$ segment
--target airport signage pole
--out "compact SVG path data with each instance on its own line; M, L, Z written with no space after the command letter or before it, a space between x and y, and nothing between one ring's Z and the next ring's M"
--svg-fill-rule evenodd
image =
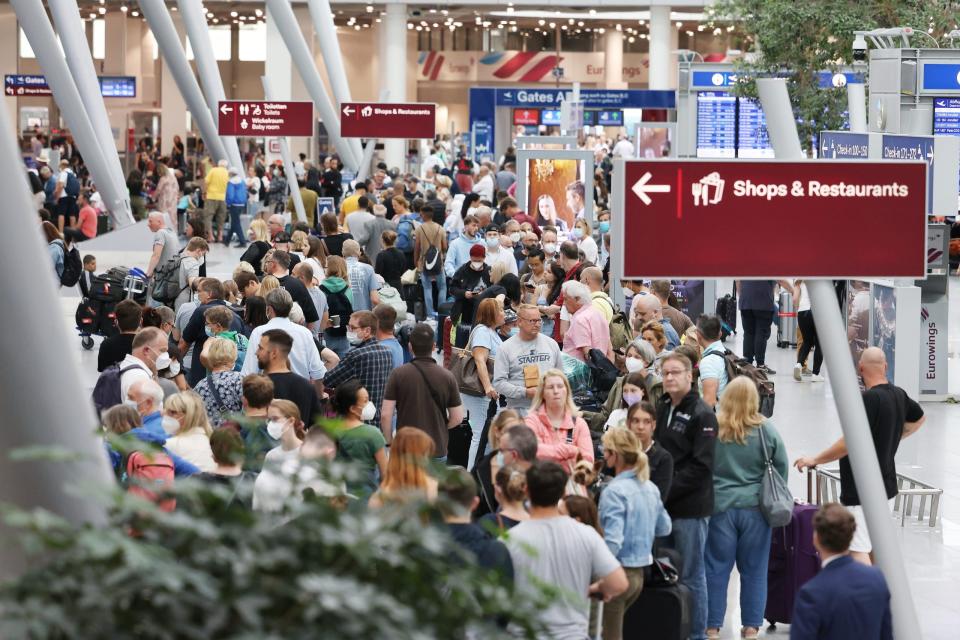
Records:
M58 310L62 307L45 245L35 217L26 213L36 210L23 178L23 163L13 133L15 129L5 111L0 114L0 174L3 178L5 206L12 212L0 237L0 255L17 269L0 269L5 301L0 307L0 326L4 326L4 336L0 341L0 361L11 364L0 369L0 404L3 408L3 427L0 431L0 447L5 461L0 467L0 501L29 511L40 507L72 522L107 524L106 503L101 497L116 482L107 461L88 393L80 383L79 361L70 355L79 348L62 322L62 314L53 312L53 322L39 322L25 309ZM27 568L23 549L12 541L14 532L0 525L6 543L0 549L0 578L10 579ZM16 449L44 447L71 453L67 458L14 461L7 456ZM51 28L50 39L33 50L39 55L44 48L58 56ZM30 287L23 286L23 273L37 274ZM31 357L24 358L24 345L33 345Z
M296 215L298 220L307 221L305 207L296 177L294 162L291 155L287 138L283 136L278 138L280 145L280 152L286 175L288 188L293 201ZM269 101L274 96L268 76L265 75L261 77L265 98ZM311 108L311 119L312 117L312 106Z
M95 183L103 195L115 226L119 228L133 223L130 212L128 195L125 191L119 192L111 176L111 171L67 63L55 45L56 39L55 33L39 0L11 0L18 21L33 49L58 107L81 151L86 165ZM28 211L36 209L31 206L23 210Z
M319 113L331 141L346 164L355 171L358 170L361 158L341 135L339 121L316 67L311 53L295 16L289 0L266 0L268 18L273 20L287 47L302 79Z
M208 27L201 3L195 0L178 0L178 4L192 48L199 76L210 112L216 119L216 111L218 102L226 99L218 66L210 40ZM221 136L221 140L231 165L242 172L244 168L236 136Z
M361 161L361 165L356 175L356 179L357 183L364 181L368 176L372 167L372 161L376 146L377 138L373 137L368 139L363 151L363 155ZM378 99L381 103L386 102L389 98L390 92L386 89L382 89Z
M66 61L71 71L88 117L100 143L100 147L114 183L115 192L123 195L121 206L121 217L132 223L131 209L123 169L119 160L116 141L112 131L102 95L100 84L87 41L77 3L73 0L49 0L51 14L64 49Z
M332 11L328 0L308 0L308 7L314 26L321 53L327 72L334 99L338 107L351 100L351 95L340 48ZM349 139L348 142L357 158L365 155L358 140Z
M831 280L810 280L807 284L818 335L830 372L829 376L852 469L873 545L877 564L884 573L891 596L892 621L895 637L901 640L916 637L920 627L900 547L896 536L877 456L858 383L858 378L851 359L845 326L838 307ZM777 157L786 159L803 158L785 80L769 78L757 80L760 101L765 114L770 138ZM910 214L925 220L926 206L919 210L910 209ZM923 255L925 261L927 252L924 246Z
M144 17L153 33L164 61L171 73L197 125L210 153L216 161L230 160L223 143L218 135L211 111L207 107L203 95L187 59L174 25L163 0L138 0Z

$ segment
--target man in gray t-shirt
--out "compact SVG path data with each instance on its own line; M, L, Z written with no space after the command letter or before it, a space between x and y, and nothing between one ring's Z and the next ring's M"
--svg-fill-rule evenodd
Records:
M523 521L511 529L507 542L514 568L516 588L520 591L535 589L537 584L545 584L560 590L561 594L542 614L542 620L553 640L582 640L588 635L589 613L588 595L592 590L608 601L627 589L628 582L624 571L597 531L591 527L559 513L557 506L565 491L567 475L559 465L552 461L535 461L526 474L530 506L530 520Z
M528 412L540 375L551 369L562 369L561 352L557 342L540 332L542 321L539 311L535 305L522 304L517 310L518 320L518 334L502 343L495 358L494 376L492 382L495 389L506 398L507 408L515 410L522 416Z
M178 253L180 249L179 241L175 233L166 227L165 214L154 210L148 217L148 228L153 232L152 247L152 253L145 273L150 279L158 267L164 265ZM151 287L148 287L148 303L152 303Z

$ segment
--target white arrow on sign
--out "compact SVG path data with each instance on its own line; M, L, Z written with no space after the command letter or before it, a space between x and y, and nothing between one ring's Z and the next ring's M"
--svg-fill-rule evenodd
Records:
M648 194L651 193L669 193L671 190L671 186L667 184L657 185L651 184L647 184L652 176L651 172L645 172L643 176L632 186L632 190L645 205L649 205L652 201Z
M220 108L220 112L225 115L233 111L233 109L226 104L221 104Z
M348 105L343 108L343 114L349 116L351 116L354 112L355 114L355 110L353 109Z

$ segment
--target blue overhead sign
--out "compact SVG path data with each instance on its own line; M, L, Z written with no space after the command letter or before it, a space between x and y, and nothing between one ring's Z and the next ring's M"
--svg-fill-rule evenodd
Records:
M850 72L836 73L829 71L822 71L818 73L818 86L821 88L840 88L850 84L864 84L864 74Z
M868 159L869 136L865 133L855 133L839 131L820 131L819 159Z
M708 89L727 88L732 87L737 83L737 73L730 71L706 71L693 71L691 79L691 89L703 88Z
M47 96L51 95L51 91L43 75L29 75L12 74L4 76L4 93L8 96Z
M933 175L934 153L934 141L932 136L916 136L886 134L882 135L882 158L897 160L924 160L928 163L927 180L927 213L930 213L933 203Z
M99 82L102 96L105 98L136 98L136 78L132 76L99 76Z
M956 92L960 92L960 64L940 63L926 63L922 65L922 82L921 89L928 90Z
M648 108L671 109L676 108L675 91L663 90L614 90L592 89L580 91L580 99L587 108ZM567 99L568 90L559 89L519 88L470 88L471 94L478 91L490 91L494 93L494 102L496 106L523 107L559 107L562 102Z

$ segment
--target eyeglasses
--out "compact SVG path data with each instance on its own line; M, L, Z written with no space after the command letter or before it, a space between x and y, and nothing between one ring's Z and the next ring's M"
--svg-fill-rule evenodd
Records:
M520 318L526 322L533 324L541 324L543 323L543 319L542 317L539 317L535 318Z
M662 374L663 378L671 377L675 376L679 377L688 372L686 369L681 369L679 370L662 370Z

